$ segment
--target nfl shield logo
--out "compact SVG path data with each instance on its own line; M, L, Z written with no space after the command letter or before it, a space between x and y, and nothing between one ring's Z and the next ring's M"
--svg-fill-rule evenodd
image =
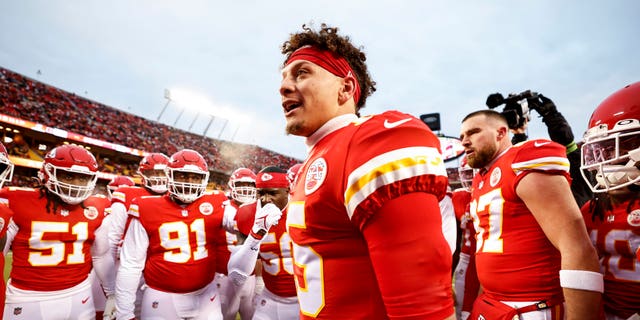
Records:
M14 309L13 314L16 315L20 315L22 311L22 307L17 307L15 308Z
M159 303L158 301L154 301L152 304L152 308L155 309L157 309L159 304Z

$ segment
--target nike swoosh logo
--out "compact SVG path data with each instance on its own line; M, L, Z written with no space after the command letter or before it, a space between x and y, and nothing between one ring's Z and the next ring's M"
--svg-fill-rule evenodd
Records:
M551 142L534 142L534 146L536 147L540 147L548 144Z
M87 298L81 300L82 304L84 304L91 298L89 297L85 297Z
M411 118L407 118L393 122L389 122L388 119L385 119L384 126L385 128L390 129L396 127L405 123L411 120Z
M214 295L214 296L210 298L210 301L214 301L217 295L218 294Z

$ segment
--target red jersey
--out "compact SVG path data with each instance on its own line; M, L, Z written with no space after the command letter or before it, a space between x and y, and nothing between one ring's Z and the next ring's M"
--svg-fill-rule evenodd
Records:
M6 237L7 228L13 215L13 211L9 208L7 203L0 197L0 238ZM5 293L6 289L4 278L0 280L0 309L0 316L1 318L4 310ZM4 254L0 254L0 267L4 269L5 263L5 258Z
M134 199L130 206L129 213L137 218L146 231L149 239L146 261L143 273L147 285L157 290L176 293L183 293L192 292L204 287L213 280L216 272L226 273L226 263L225 257L226 245L224 230L222 226L223 208L222 203L227 199L223 192L214 191L213 193L207 193L190 204L180 205L170 199L170 195L141 197Z
M640 262L637 258L638 250L640 250L640 205L635 198L635 203L628 209L629 202L619 203L610 211L606 211L604 221L597 218L593 219L590 210L590 202L586 203L582 209L584 219L592 241L598 252L602 270L604 274L604 292L603 299L606 311L624 319L640 311Z
M271 227L268 233L264 235L263 239L260 245L259 257L262 265L262 277L266 288L271 292L282 297L291 297L296 296L296 289L293 274L293 265L291 253L291 239L286 231L286 222L287 210L285 209L277 225ZM254 222L256 210L256 202L240 206L236 216L239 230L243 235L249 235Z
M535 301L549 299L562 295L562 290L559 283L560 253L550 242L532 214L516 193L516 188L521 179L529 173L534 172L563 175L569 180L569 164L564 146L547 140L531 140L513 146L498 157L484 173L475 175L473 182L470 209L476 231L476 265L479 279L485 292L494 299L510 301Z
M471 198L471 192L465 189L457 189L453 191L452 200L456 217L460 221L461 233L461 248L460 252L471 255L475 253L475 246L476 242L475 237L475 231L472 218L469 212L469 205Z
M94 232L101 224L104 217L105 208L109 207L110 201L105 196L92 196L88 198L80 205L59 204L55 208L55 212L48 212L47 208L54 209L54 204L41 194L40 190L21 188L9 187L0 191L0 202L7 203L14 213L13 220L19 229L11 244L13 255L13 265L10 276L11 282L15 287L26 290L41 291L53 291L66 289L75 286L86 279L92 268L92 258L90 250L95 238Z
M300 171L288 208L287 227L293 243L294 270L302 319L387 319L387 312L362 230L375 213L388 201L409 193L422 192L435 195L438 201L444 197L447 187L447 177L441 154L439 141L426 125L412 116L395 111L391 111L378 115L355 119L348 124L349 118L337 118L332 120L307 139L307 144L312 144L309 155ZM414 312L431 319L443 318L454 312L451 291L451 253L443 236L442 243L447 252L437 261L431 261L441 273L423 273L430 278L424 284L443 294L437 298L433 295L415 296L405 302L425 307ZM391 283L385 289L395 292L408 291L396 283ZM415 256L406 256L407 261L415 260ZM406 244L418 247L420 243ZM433 209L440 215L440 208ZM391 232L386 236L394 237Z
M143 187L131 186L124 186L118 188L113 192L111 202L119 202L124 204L125 208L129 208L130 205L133 199L138 197L145 196L151 196L156 195L147 189Z

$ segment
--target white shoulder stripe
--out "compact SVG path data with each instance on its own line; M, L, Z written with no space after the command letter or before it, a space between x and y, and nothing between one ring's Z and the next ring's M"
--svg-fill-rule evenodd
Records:
M355 210L361 202L380 188L398 181L417 176L431 174L431 175L446 176L446 169L441 155L437 148L431 147L409 147L395 150L382 154L371 159L352 172L348 177L348 184L345 194L345 205L350 219Z
M557 170L567 172L569 172L569 162L567 158L563 157L544 157L542 158L538 158L528 161L514 163L511 165L512 169L516 172L520 171L533 170L537 170L548 171Z

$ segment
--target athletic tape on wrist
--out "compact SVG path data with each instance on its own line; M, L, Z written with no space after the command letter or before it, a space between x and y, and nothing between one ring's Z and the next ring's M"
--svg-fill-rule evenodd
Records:
M576 289L599 292L602 293L604 290L603 276L601 273L584 270L560 270L559 274L560 282L561 287L565 288Z

